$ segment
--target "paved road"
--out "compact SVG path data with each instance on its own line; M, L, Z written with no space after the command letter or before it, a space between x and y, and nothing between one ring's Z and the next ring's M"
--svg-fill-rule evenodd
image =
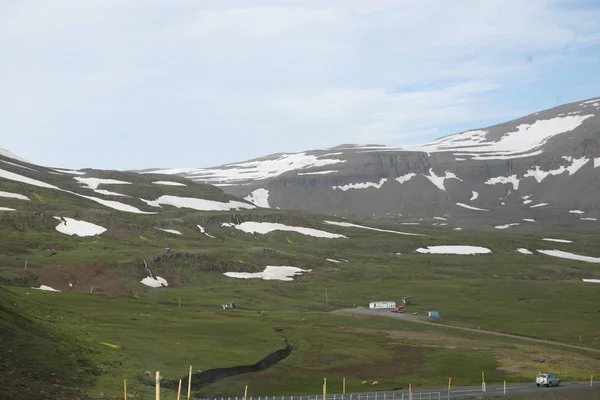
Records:
M495 385L486 385L486 391L484 392L481 386L463 387L451 387L450 391L446 388L433 389L413 390L409 393L409 390L404 390L384 392L371 392L339 394L327 394L326 400L411 400L410 395L412 393L412 400L442 400L446 399L459 400L469 400L481 398L500 396L504 396L504 384ZM552 391L564 391L570 389L579 389L589 387L589 382L582 381L578 382L574 381L562 382L561 386L552 388L542 387L538 387L533 383L528 383L506 384L506 395L523 394L531 394ZM248 400L323 400L323 394L318 395L302 396L276 396L248 397ZM205 399L206 400L243 400L243 396L239 398L227 398Z
M348 313L357 315L378 316L392 318L439 327L471 332L495 336L512 338L549 345L587 351L596 353L600 353L600 349L586 347L557 342L510 334L493 331L484 330L450 325L431 322L422 316L416 316L410 313L395 313L388 310L373 310L362 307L356 307L356 308L337 310L333 313Z

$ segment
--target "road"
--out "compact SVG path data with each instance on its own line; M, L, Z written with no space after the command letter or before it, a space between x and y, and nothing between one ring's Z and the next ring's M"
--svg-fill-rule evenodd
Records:
M389 310L373 310L362 307L355 308L337 310L333 313L347 313L356 315L377 316L392 318L410 322L425 324L441 328L445 328L501 337L505 337L555 346L598 353L600 353L600 349L592 348L545 340L511 334L465 327L436 323L428 321L424 316L416 316L410 313L396 313Z

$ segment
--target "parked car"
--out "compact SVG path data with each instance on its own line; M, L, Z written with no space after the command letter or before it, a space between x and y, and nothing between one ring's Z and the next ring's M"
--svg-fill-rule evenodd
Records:
M541 386L559 386L560 384L560 379L556 376L552 374L538 374L536 378L536 383L538 387Z

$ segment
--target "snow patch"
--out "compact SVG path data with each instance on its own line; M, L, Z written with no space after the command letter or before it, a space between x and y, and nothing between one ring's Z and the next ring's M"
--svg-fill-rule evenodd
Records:
M584 214L585 212L581 210L570 210L569 213L574 214Z
M0 207L0 211L16 211L16 209L12 208L4 207Z
M313 271L310 269L307 270L295 267L287 266L266 266L262 272L253 273L239 272L227 272L223 275L234 278L249 279L277 280L282 281L293 281L294 276L302 275L303 273Z
M31 163L30 162L14 154L3 148L0 148L0 156L6 157L7 158L11 158L18 161L27 163Z
M326 261L328 261L334 263L340 263L342 262L334 259L327 258Z
M251 194L245 197L244 200L248 201L254 204L259 207L266 208L270 208L268 200L269 194L269 190L261 188L255 190L251 192Z
M40 172L32 168L24 166L19 164L4 160L0 160L2 162L11 165L19 167L25 169L30 170L36 172Z
M166 287L169 285L168 284L167 280L161 277L157 276L155 278L151 276L149 276L139 281L143 284L147 286L157 288L162 287Z
M541 203L537 204L530 206L530 208L536 208L543 207L548 205L548 203Z
M164 195L153 201L143 200L149 205L155 207L160 207L161 204L166 205L170 205L179 208L188 208L203 211L224 211L244 209L252 209L256 207L254 205L232 200L226 203L210 200L186 197L181 197L169 195Z
M341 227L350 227L363 229L376 231L380 232L391 233L402 235L417 236L425 236L427 235L420 234L403 232L399 231L389 230L374 228L356 224L344 222L328 221L324 221L324 223Z
M575 254L563 251L557 250L536 250L540 253L551 256L567 259L582 261L594 263L600 263L600 257L592 257Z
M59 292L61 291L59 290L57 290L49 286L45 285L39 285L41 286L37 288L33 287L31 288L33 289L46 291Z
M0 191L0 197L11 198L13 198L23 200L30 200L27 196L20 194L10 192Z
M534 177L538 183L541 183L547 176L552 175L558 175L562 174L566 171L570 175L574 174L582 167L591 160L585 157L577 159L567 156L561 157L570 163L570 164L566 166L561 166L555 170L545 171L541 170L539 166L537 166L532 170L528 170L524 175L524 177Z
M538 120L531 124L522 124L517 126L515 131L506 133L498 140L487 139L488 132L484 130L469 131L445 137L423 145L407 149L413 151L434 152L461 151L466 153L458 153L453 156L471 156L473 160L505 159L526 157L543 153L540 149L548 140L557 135L572 131L589 118L593 118L594 114L587 115L577 115L561 116L544 120Z
M304 235L322 238L327 238L331 239L336 238L346 238L346 236L328 232L312 228L290 226L279 223L246 221L238 225L230 223L223 223L222 226L229 227L233 227L247 233L251 233L266 234L275 231L285 231L296 232Z
M61 221L55 228L58 232L69 235L74 235L82 237L92 236L99 235L106 231L107 229L101 226L88 222L71 218L54 216L55 219Z
M63 173L75 175L84 175L87 173L85 172L72 170L58 169L54 168L53 170L58 172Z
M600 279L582 279L583 282L588 283L600 283Z
M186 186L188 185L179 182L167 181L155 181L151 183L155 184L169 186Z
M214 239L216 237L214 236L213 236L207 233L205 229L200 225L197 225L197 226L201 232L202 233L203 233L207 236Z
M513 226L517 226L521 224L519 223L510 223L508 224L502 225L498 225L493 228L498 229L505 229L509 228Z
M581 218L580 219L580 220L589 221L597 221L597 218L589 217L583 217Z
M400 176L394 179L397 181L401 184L402 184L408 181L416 175L415 173L409 173L402 176Z
M532 223L536 222L535 219L523 218L523 222L524 221Z
M484 254L488 254L492 252L491 250L483 247L475 246L453 245L448 245L444 246L429 246L426 248L420 248L415 251L425 254L448 254L467 255Z
M548 238L544 238L541 240L547 241L563 243L572 243L572 241L571 240L559 239Z
M479 196L479 193L475 191L472 191L472 195L470 199L470 201L476 200Z
M155 229L163 231L169 233L178 235L182 235L183 234L179 231L171 229L167 229L159 228L155 227Z
M518 190L519 185L520 181L515 174L510 176L505 177L503 176L490 178L484 183L488 185L505 184L512 184L514 190Z
M522 254L531 255L534 253L529 250L524 248L521 248L517 249L518 252Z
M489 211L488 209L484 209L472 206L462 203L455 203L459 206L467 209L481 211Z
M429 173L429 175L422 174L426 177L426 178L430 180L433 184L441 190L446 192L445 185L445 180L450 179L456 179L460 181L462 181L462 179L458 178L455 174L449 171L445 171L445 175L443 176L437 176L433 170L434 169L430 168Z
M387 180L387 178L383 178L378 182L380 183L372 182L352 183L350 184L338 186L332 186L333 191L334 190L339 189L339 190L346 191L352 189L366 189L372 187L377 188L375 189L380 189Z
M593 167L595 168L600 167L600 158L594 158L593 163Z
M335 170L326 170L324 171L307 172L299 173L297 175L301 176L310 175L324 175L329 174L336 173L339 171Z

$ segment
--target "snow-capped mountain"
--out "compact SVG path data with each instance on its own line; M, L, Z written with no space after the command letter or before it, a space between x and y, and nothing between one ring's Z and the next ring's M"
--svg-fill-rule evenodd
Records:
M222 187L226 192L244 198L260 207L308 210L365 219L376 217L415 219L444 215L459 218L464 225L475 224L480 226L482 222L524 224L540 220L555 221L568 219L593 223L600 212L600 108L600 97L563 105L490 127L450 135L422 145L402 148L379 145L342 145L334 148L296 153L281 153L212 168L184 169L159 169L140 172L183 176L189 179ZM583 214L568 212L581 210Z

